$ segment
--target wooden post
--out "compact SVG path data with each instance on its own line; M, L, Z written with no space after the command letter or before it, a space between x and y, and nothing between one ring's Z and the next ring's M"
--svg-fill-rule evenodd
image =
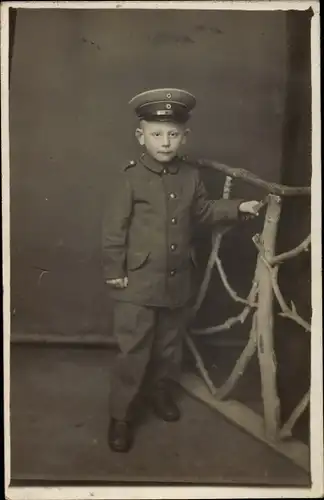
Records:
M275 440L278 436L280 403L277 393L276 368L276 358L274 349L273 328L273 292L271 279L269 271L261 257L260 261L259 284L259 306L256 314L257 328L257 338L258 356L260 368L265 428L266 438L271 441ZM264 257L270 260L275 255L275 248L276 238L281 209L281 200L279 196L269 195L269 199L261 241L264 248Z

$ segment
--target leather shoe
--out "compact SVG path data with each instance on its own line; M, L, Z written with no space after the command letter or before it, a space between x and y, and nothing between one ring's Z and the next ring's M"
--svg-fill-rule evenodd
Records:
M174 422L180 420L180 411L173 399L171 394L169 390L165 387L158 387L152 397L152 403L153 409L157 416L165 421L170 422Z
M133 443L133 439L132 430L129 422L112 419L110 421L108 433L108 440L110 448L115 452L119 452L124 453L129 451Z

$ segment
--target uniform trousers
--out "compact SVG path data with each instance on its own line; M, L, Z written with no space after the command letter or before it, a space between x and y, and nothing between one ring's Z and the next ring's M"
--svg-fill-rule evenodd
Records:
M119 301L114 304L114 334L117 340L119 351L112 371L109 404L111 417L118 420L131 420L133 413L134 405L139 394L145 391L154 391L155 387L167 380L177 380L180 374L181 366L183 341L185 328L185 320L187 308L183 307L172 309L161 307L148 307L126 302Z

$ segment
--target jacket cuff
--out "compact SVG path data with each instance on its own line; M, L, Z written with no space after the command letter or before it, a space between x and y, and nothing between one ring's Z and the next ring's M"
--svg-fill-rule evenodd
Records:
M244 213L240 211L240 205L246 200L244 199L240 199L238 200L237 201L237 216L239 220L243 220L241 219L243 218L245 214Z
M244 199L228 199L227 202L229 210L228 214L228 218L231 220L235 221L237 220L241 220L242 218L243 213L239 210L240 205L244 202Z
M124 267L123 265L111 267L106 265L103 270L104 278L105 281L110 280L122 278L124 278L126 275Z

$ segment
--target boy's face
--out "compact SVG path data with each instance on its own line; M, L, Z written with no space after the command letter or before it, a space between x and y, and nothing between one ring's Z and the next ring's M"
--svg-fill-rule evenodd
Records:
M145 146L149 154L155 159L160 162L169 162L175 157L179 150L180 146L186 142L186 137L189 131L181 124L170 122L160 122L158 121L150 122L142 120L139 127L136 131L136 136L140 144Z

